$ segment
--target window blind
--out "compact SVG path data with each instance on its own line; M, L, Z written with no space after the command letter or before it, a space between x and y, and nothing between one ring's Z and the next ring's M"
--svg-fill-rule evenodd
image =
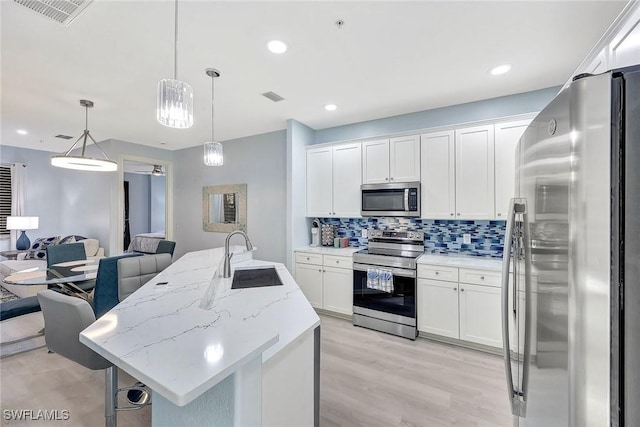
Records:
M11 169L7 166L0 166L0 235L9 235L10 231L6 229L6 217L11 215L11 202L12 198L11 183Z

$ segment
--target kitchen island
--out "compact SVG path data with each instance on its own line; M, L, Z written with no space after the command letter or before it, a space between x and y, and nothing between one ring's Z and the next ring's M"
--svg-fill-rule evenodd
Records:
M283 264L251 260L251 252L241 253L240 247L235 247L233 270L270 266L274 266L283 285L241 289L231 289L232 278L221 278L224 249L219 248L188 253L102 317L80 334L80 341L123 370L147 385L153 390L152 425L318 425L319 375L319 318Z

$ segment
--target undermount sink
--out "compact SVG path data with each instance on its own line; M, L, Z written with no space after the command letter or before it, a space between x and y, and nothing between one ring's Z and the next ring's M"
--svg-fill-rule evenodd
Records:
M268 267L264 268L244 269L237 269L234 271L231 289L238 289L259 287L272 286L278 286L282 285L279 275L274 267Z

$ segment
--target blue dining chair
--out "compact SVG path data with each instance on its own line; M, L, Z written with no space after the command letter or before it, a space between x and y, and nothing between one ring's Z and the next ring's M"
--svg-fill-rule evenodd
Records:
M46 249L47 269L57 264L72 261L86 260L87 258L84 243L66 243L57 245L47 246ZM95 280L92 279L78 282L74 282L72 287L77 289L75 291L89 292L95 287Z
M118 260L123 258L130 257L142 256L142 253L132 253L128 254L110 257L100 259L93 296L93 307L96 318L100 317L119 303L118 294Z
M48 246L46 248L47 269L53 265L70 261L83 260L87 259L84 243L70 243L68 244L64 244Z

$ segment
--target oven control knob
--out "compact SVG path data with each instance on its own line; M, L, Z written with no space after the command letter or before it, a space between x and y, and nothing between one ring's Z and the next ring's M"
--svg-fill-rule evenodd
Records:
M414 235L414 234L410 232L409 234L408 232L408 238L413 239Z

